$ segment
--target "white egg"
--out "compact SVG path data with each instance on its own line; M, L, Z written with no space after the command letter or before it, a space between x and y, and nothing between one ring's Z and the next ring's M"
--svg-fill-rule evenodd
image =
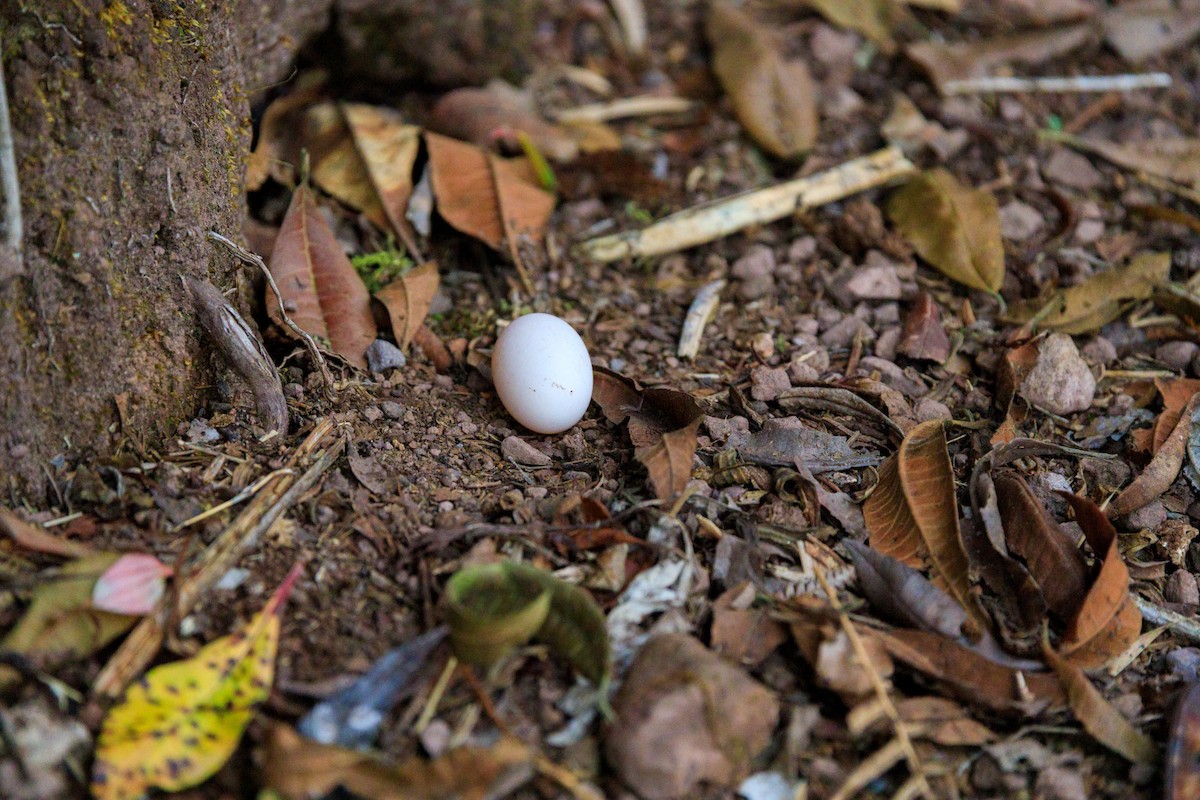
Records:
M582 419L590 401L593 383L592 365L585 343L567 322L551 314L535 313L517 318L501 333L493 351L491 368L495 388L504 407L517 422L534 432L548 434L565 431Z

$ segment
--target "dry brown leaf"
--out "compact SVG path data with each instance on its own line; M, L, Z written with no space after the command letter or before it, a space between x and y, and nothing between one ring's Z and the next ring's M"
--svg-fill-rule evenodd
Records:
M1169 253L1144 252L1136 255L1126 264L1096 273L1082 283L1060 291L1052 297L1014 304L1007 317L1010 321L1025 322L1037 316L1040 327L1071 334L1080 334L1097 330L1117 318L1132 302L1149 298L1157 286L1167 282L1171 259ZM1052 304L1050 313L1045 313L1048 304Z
M264 112L259 127L258 141L247 162L245 181L247 192L258 190L269 176L285 186L294 185L296 172L299 168L300 140L303 119L307 108L318 100L323 87L320 83L300 87L272 101Z
M264 755L264 784L287 800L305 800L326 795L340 787L358 796L382 800L439 800L450 797L474 800L502 796L531 778L534 772L534 755L516 739L502 738L490 748L459 747L436 759L429 760L413 757L398 765L390 765L369 753L323 744L303 738L287 725L277 724L271 727Z
M1146 505L1163 494L1174 481L1183 465L1192 416L1200 406L1200 395L1194 395L1184 408L1172 431L1159 447L1153 458L1140 475L1115 498L1106 509L1109 517L1120 517Z
M300 328L312 335L328 339L334 352L356 366L366 368L365 351L377 334L368 292L317 207L311 191L306 185L295 190L269 262L269 269L277 284L289 316ZM267 306L272 319L286 331L273 296L268 295Z
M953 469L950 462L942 421L932 420L914 427L906 436L896 454L888 458L880 469L879 484L863 506L871 547L910 566L931 569L934 584L946 590L961 604L980 631L988 629L986 618L970 588L968 565L959 528Z
M579 146L573 137L556 125L546 122L536 111L531 100L518 90L507 84L495 82L484 88L467 87L454 90L442 96L434 107L427 124L429 129L440 134L472 143L484 149L492 149L500 142L511 152L519 150L518 131L527 134L541 153L550 159L561 162L573 160L579 152Z
M1022 478L1013 472L999 472L993 476L1006 541L1010 551L1024 562L1040 589L1050 611L1063 621L1072 620L1084 600L1087 584L1087 571L1082 555L1050 517Z
M366 174L388 224L385 228L389 228L413 251L414 234L405 214L413 189L413 168L420 148L420 127L406 123L399 113L391 109L359 103L343 103L341 110L354 144L366 170Z
M429 155L432 183L439 213L454 228L482 241L497 250L503 249L508 231L523 234L539 242L554 205L554 197L539 187L524 159L505 161L491 157L479 147L426 131L425 139Z
M358 150L339 103L321 102L309 106L305 111L295 144L296 152L289 157L297 164L301 160L300 147L309 154L312 181L324 191L348 206L363 213L371 222L382 230L390 230L389 219L372 182L369 171Z
M798 617L789 619L792 636L800 652L812 668L818 684L839 694L847 704L854 705L875 692L871 673L886 682L894 672L894 663L883 643L871 637L861 636L870 663L866 666L858 659L848 635L839 625L836 619L802 613Z
M440 281L436 262L428 262L409 270L394 281L376 292L375 297L387 308L395 340L401 348L407 348L425 319L438 288Z
M770 154L785 159L797 158L809 150L815 142L818 128L818 112L814 85L806 65L800 61L784 59L768 31L742 12L722 2L711 5L706 18L706 35L713 49L712 66L731 102L736 117L756 143Z
M968 3L960 20L990 28L1019 29L1046 26L1059 23L1074 22L1094 16L1097 11L1096 0L976 0Z
M936 633L910 629L887 632L871 630L870 635L880 639L894 658L940 683L952 695L963 702L980 705L1001 713L1033 716L1049 708L1061 708L1065 703L1065 697L1058 680L1050 673L1024 671L994 662L960 645L952 639Z
M1183 693L1174 712L1167 752L1165 800L1190 800L1200 796L1200 761L1196 758L1200 750L1200 682L1193 682Z
M895 0L805 0L806 4L812 7L833 25L862 33L866 37L877 44L884 53L889 54L894 51L893 29L900 10Z
M75 558L82 558L97 553L92 548L82 543L72 541L56 536L40 525L27 522L6 508L0 506L0 533L5 533L17 544L25 549L47 554Z
M1157 138L1122 144L1091 138L1067 137L1062 140L1075 147L1095 154L1125 169L1148 174L1200 189L1200 138Z
M1200 391L1200 380L1184 378L1156 378L1154 382L1162 397L1163 410L1155 421L1153 428L1153 436L1150 451L1156 454L1177 424L1187 403Z
M1118 547L1116 530L1098 507L1088 499L1062 492L1072 507L1088 542L1096 556L1099 568L1076 615L1071 619L1059 648L1060 655L1081 668L1099 667L1124 652L1140 635L1142 617L1129 591L1129 573Z
M1137 63L1149 57L1165 54L1188 43L1200 33L1200 8L1195 4L1175 4L1161 0L1141 0L1141 2L1129 2L1107 9L1100 18L1106 42L1126 61Z
M950 699L930 696L897 699L895 708L911 736L922 738L944 746L980 746L996 740L996 734L985 726L973 719L965 708ZM877 699L858 704L847 716L847 727L856 739L868 731L880 732L888 722L887 714L881 703Z
M896 351L910 358L921 360L928 360L942 365L950 356L951 346L937 304L928 292L920 292L906 312L902 336Z
M977 41L949 44L932 41L919 42L906 48L905 53L926 71L941 92L949 82L991 75L999 66L1013 64L1035 66L1072 51L1094 38L1093 28L1087 22L1074 25L1031 33L1022 33Z
M788 638L787 631L781 624L770 617L768 608L752 606L757 592L751 583L745 582L728 590L716 599L712 606L713 616L710 634L710 645L714 651L743 666L753 668L760 663Z
M888 215L899 230L913 245L919 255L947 276L969 287L992 293L997 293L1004 277L1004 257L998 208L995 196L984 190L965 187L946 170L939 168L918 174L892 195L887 206Z
M1150 738L1135 729L1129 721L1113 706L1100 693L1077 664L1055 652L1049 643L1048 634L1043 640L1043 653L1046 661L1058 676L1065 691L1069 706L1086 731L1097 741L1132 762L1147 765L1155 763L1158 757L1157 749Z
M1004 420L991 439L991 445L995 447L1011 441L1017 437L1018 432L1017 427L1027 414L1028 410L1023 399L1018 398L1018 390L1036 364L1038 353L1038 341L1029 341L1018 347L1008 350L997 368L996 389L994 399L997 409L1003 410Z
M676 390L658 387L644 389L635 382L603 367L593 367L593 401L598 404L608 421L618 423L627 420L630 438L635 448L635 456L647 467L656 496L663 499L681 492L690 478L692 459L696 448L698 428L705 414L690 395Z

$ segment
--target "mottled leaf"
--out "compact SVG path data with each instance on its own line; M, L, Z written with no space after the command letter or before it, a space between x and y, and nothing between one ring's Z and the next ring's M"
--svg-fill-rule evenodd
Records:
M1124 652L1137 638L1141 630L1141 615L1129 591L1129 572L1119 551L1116 531L1103 512L1088 499L1067 493L1061 493L1070 504L1100 566L1076 615L1070 622L1058 650L1060 655L1081 668L1092 668L1100 666Z
M939 168L918 174L890 197L887 207L889 217L922 257L948 277L969 287L993 293L998 291L1004 277L1004 257L998 208L995 196L984 190L965 187L946 170Z
M328 339L334 352L356 366L366 368L365 351L378 334L371 310L369 293L316 205L312 191L301 185L294 193L269 262L269 268L279 289L289 317L302 329L312 335ZM274 296L267 297L268 312L277 324L281 325Z
M98 736L91 788L96 800L135 800L152 788L173 792L199 784L218 770L233 753L257 706L267 699L273 681L282 605L302 570L297 564L264 607L243 630L211 642L190 659L160 665L130 686L121 702L107 713Z
M374 296L387 308L395 340L401 348L406 348L424 321L441 282L436 262L427 262L407 271L397 279L380 289Z
M712 68L730 99L736 117L756 143L770 154L782 158L798 158L815 144L818 128L818 112L814 84L805 63L795 60L785 60L778 48L771 32L759 25L742 11L724 2L715 2L710 7L705 20L706 34L713 51Z
M981 631L989 626L972 592L968 577L968 563L959 528L954 476L941 421L933 420L918 425L908 433L896 454L886 460L880 469L879 482L863 509L871 547L908 565L932 570L934 584L948 591L963 607Z
M132 553L123 555L104 571L93 587L92 596L92 606L99 610L128 615L145 615L153 612L165 589L165 578L173 573L172 568L165 565L152 555Z
M1097 741L1130 761L1146 765L1154 763L1158 757L1157 749L1150 738L1135 729L1129 721L1113 706L1103 696L1077 664L1055 652L1049 643L1048 634L1043 641L1043 651L1046 661L1059 677L1066 694L1069 706L1086 731Z

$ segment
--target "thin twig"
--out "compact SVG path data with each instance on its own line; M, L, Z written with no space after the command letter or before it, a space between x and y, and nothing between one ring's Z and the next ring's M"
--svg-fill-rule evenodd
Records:
M873 689L892 726L896 741L902 750L917 788L924 797L934 800L935 796L925 776L925 769L909 736L907 728L891 699L888 691L877 671L873 668L862 639L847 614L835 590L828 581L823 567L814 560L813 567L817 579L838 615L840 624L850 642L856 657L870 681Z
M945 95L983 93L1007 93L1022 92L1069 93L1124 91L1149 88L1165 88L1172 84L1172 77L1167 73L1156 72L1141 74L1122 74L1101 76L1033 77L1028 78L1012 76L988 76L948 81L941 87Z
M1165 625L1174 633L1193 642L1200 642L1200 619L1183 615L1165 608L1146 599L1135 593L1131 593L1144 619L1153 625L1160 626Z
M2 59L0 59L0 187L4 201L5 244L16 254L18 272L23 271L23 231L19 179L15 157L15 149L12 131Z
M173 605L168 597L160 601L156 612L142 619L94 680L92 690L95 697L112 700L150 663L161 647L172 611L185 615L246 552L256 545L261 536L321 477L343 452L346 441L342 436L325 445L334 428L333 420L327 418L319 422L299 446L287 465L293 471L277 473L275 479L257 495L207 549L198 568L178 585L177 600ZM299 470L306 467L306 471L298 477Z
M286 313L282 296L274 279L262 258L247 250L231 240L214 231L208 231L208 238L228 249L239 261L258 267L267 281L278 304L278 311L282 320L294 333L304 341L314 363L321 375L326 397L331 400L337 397L334 380L325 360L312 336L297 325Z

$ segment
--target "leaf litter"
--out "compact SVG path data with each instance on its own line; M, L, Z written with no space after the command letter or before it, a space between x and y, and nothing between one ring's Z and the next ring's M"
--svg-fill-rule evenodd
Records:
M990 9L865 3L854 20L805 8L753 9L703 42L668 9L647 8L646 74L589 32L594 19L538 47L566 47L558 64L520 87L549 117L637 92L651 115L610 118L603 140L615 155L563 165L554 140L534 135L536 117L468 102L462 143L439 138L427 111L446 97L395 91L396 108L353 103L304 75L265 111L248 175L256 224L295 237L284 211L297 196L324 243L283 244L325 263L285 312L308 310L313 331L354 364L368 343L414 345L406 363L371 375L336 362L338 397L324 398L272 328L266 336L298 432L336 419L354 454L306 483L254 535L244 566L187 612L177 645L221 642L230 618L250 618L266 571L315 552L322 566L284 621L272 716L295 722L313 704L333 713L334 741L387 752L338 750L298 737L289 726L248 726L271 787L297 798L341 784L379 797L525 793L534 773L572 794L686 791L670 767L702 754L719 792L757 769L795 792L844 797L862 789L910 797L949 786L966 798L1078 785L1099 796L1154 796L1157 779L1144 739L1187 741L1188 728L1165 724L1189 680L1189 616L1142 636L1139 615L1189 608L1194 587L1191 387L1196 317L1168 291L1193 292L1194 252L1186 228L1136 209L1179 206L1188 186L1190 111L1166 90L1097 98L1032 93L947 100L901 80L906 56L924 65L942 93L966 76L1117 72L1145 56L1117 41L1127 31L1152 40L1147 69L1182 70L1157 58L1189 37L1184 7L1159 12L1167 27L1112 24L1141 3L1105 9L1008 3ZM190 575L188 544L161 534L173 522L213 509L193 535L210 538L232 523L231 509L309 462L283 460L298 440L284 433L256 442L237 394L205 408L162 449L81 470L50 464L44 498L18 508L0 545L0 625L68 643L4 662L9 684L62 680L85 687L109 633L90 598L101 568L67 582L56 560L143 546ZM572 432L525 442L541 459L512 463L500 444L517 435L489 391L485 366L497 319L530 310L554 311L584 333L597 367L597 407ZM379 657L450 620L453 577L492 563L527 565L538 577L513 607L558 608L561 628L508 645L488 670L446 669L446 648L395 664ZM611 681L652 715L686 704L689 737L666 725L673 761L656 745L597 764L577 754L622 749L578 670L609 680L593 647L611 645ZM1083 410L1049 413L1023 389L1046 349L1041 328L1071 334L1096 385ZM721 698L700 678L715 651L759 700L783 701L787 723L732 730L711 723ZM1094 176L1048 189L1039 173L1041 129L1061 127L1093 145ZM333 254L398 252L397 237L415 264L375 296ZM685 362L674 353L689 303L701 286L722 283ZM645 677L628 665L665 637L687 674ZM843 296L839 270L895 274L888 297ZM128 572L129 610L146 608L162 587L159 567ZM1014 744L1056 753L1023 765L992 755L1018 730ZM1013 210L1038 217L1051 238L1010 239ZM611 41L634 47L638 3L624 4ZM335 333L348 317L321 304L322 293L355 298L349 337ZM698 230L662 235L655 218L678 210ZM883 124L898 92L912 100L906 127ZM1027 449L1018 433L1046 445L1088 442L1084 453ZM213 785L252 785L237 757ZM879 12L871 43L842 30ZM1187 763L1172 755L1165 784L1187 786ZM571 176L561 202L546 190L552 173ZM1043 732L1072 710L1074 737ZM894 139L924 171L893 148L868 155L880 138ZM306 149L315 188L296 188ZM751 242L771 258L739 265ZM1129 432L1162 403L1155 427ZM746 763L764 740L770 764Z

